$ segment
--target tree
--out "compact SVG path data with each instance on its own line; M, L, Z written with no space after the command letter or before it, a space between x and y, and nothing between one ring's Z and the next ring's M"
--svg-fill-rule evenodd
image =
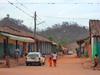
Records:
M88 29L87 29L84 27L80 26L75 22L62 22L62 24L55 24L54 26L50 27L47 29L39 33L42 35L50 39L51 40L56 41L54 42L58 43L62 45L70 43L75 42L81 38L81 39L84 38L88 37L88 31L89 33Z
M48 38L50 41L54 41L54 40L53 36L48 36Z
M1 20L0 21L0 26L9 26L20 29L21 30L25 31L32 32L32 30L28 28L28 27L23 24L23 20L15 19L9 17L11 16L7 15L7 17L6 17Z

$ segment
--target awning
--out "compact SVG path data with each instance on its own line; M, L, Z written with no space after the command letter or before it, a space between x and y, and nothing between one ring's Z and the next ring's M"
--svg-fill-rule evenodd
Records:
M1 34L8 37L10 39L16 40L24 42L35 42L35 40L31 38L27 37L18 36L6 33L2 32L0 34Z

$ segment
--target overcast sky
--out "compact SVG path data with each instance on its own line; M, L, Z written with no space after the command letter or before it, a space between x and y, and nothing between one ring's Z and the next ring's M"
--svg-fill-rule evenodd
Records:
M35 10L37 13L37 23L39 23L43 21L45 21L45 22L37 26L38 29L43 29L49 26L50 27L55 24L58 23L62 23L62 21L67 21L71 22L72 21L76 22L81 25L84 26L88 26L89 19L100 19L100 0L0 0L0 19L4 18L7 15L5 14L10 14L10 17L23 20L25 25L27 25L29 27L34 28L34 26L33 19L18 9L12 5L7 2L9 1L16 4L14 4L14 5L20 8L24 11L30 15L32 15L33 17ZM22 3L23 3L23 5L19 4ZM56 4L51 4L54 3Z

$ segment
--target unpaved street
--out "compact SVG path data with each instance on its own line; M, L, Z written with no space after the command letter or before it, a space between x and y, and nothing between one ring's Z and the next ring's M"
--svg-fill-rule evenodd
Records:
M81 64L83 61L83 59L76 58L74 57L64 56L64 57L59 59L58 62L57 67L50 67L46 64L45 66L20 66L9 68L0 68L0 75L100 75L100 71L96 70L88 69L84 69Z

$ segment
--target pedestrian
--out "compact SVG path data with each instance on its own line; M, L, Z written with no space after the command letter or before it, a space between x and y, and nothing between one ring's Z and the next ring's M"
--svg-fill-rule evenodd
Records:
M9 69L10 65L9 56L7 55L5 57L6 65Z
M79 57L79 53L77 47L76 50L77 57Z
M18 48L15 50L15 53L16 60L17 64L19 60L19 56L20 52Z
M52 55L53 63L54 67L56 67L57 61L57 55L55 51Z
M98 55L96 54L94 58L94 62L93 69L94 71L98 65L99 59L98 60Z
M49 58L48 62L50 67L52 67L52 55L50 55Z

